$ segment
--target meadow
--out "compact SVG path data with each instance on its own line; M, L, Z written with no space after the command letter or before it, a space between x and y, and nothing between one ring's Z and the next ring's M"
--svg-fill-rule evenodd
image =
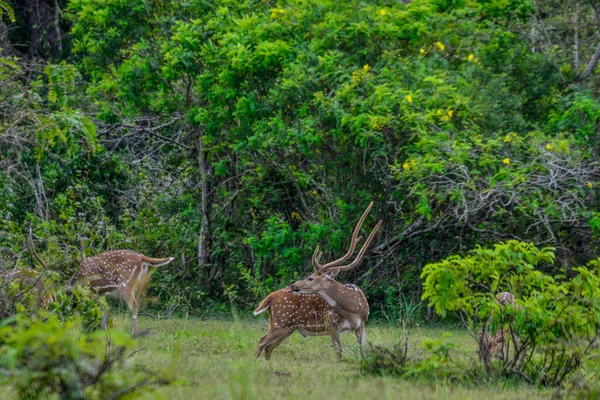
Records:
M173 385L159 387L142 395L143 399L160 398L172 400L204 398L217 399L362 399L366 398L455 399L543 399L551 396L552 390L543 390L524 384L519 385L475 382L457 384L441 381L420 381L360 374L359 365L359 351L354 335L342 334L344 361L337 361L328 337L303 337L296 333L275 350L270 361L254 359L253 354L258 340L266 331L266 319L212 319L206 320L175 318L166 320L140 318L139 328L149 330L149 335L138 339L136 352L128 361L171 374L177 380ZM403 328L399 326L370 324L367 331L370 343L384 345L397 343L403 338ZM451 356L477 363L474 343L465 330L455 329L449 341L457 345ZM416 326L407 330L410 347L418 346L422 339L439 337L449 329ZM128 315L116 318L117 329L128 329Z

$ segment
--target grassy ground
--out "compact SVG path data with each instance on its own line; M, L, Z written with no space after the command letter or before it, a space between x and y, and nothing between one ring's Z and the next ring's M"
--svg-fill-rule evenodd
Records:
M143 364L157 370L169 371L178 378L178 384L159 388L152 393L145 394L142 398L184 399L188 400L200 398L215 399L363 399L367 398L450 399L523 399L550 398L551 392L524 385L510 386L485 385L480 383L455 385L444 381L426 382L409 381L392 377L361 376L358 365L359 355L355 335L343 334L344 361L337 361L328 337L301 337L297 332L275 350L270 361L256 360L252 356L258 340L266 331L264 319L238 321L169 319L156 321L141 317L138 327L152 331L150 336L138 339L138 352L132 357L131 362ZM398 342L402 336L402 328L371 325L366 326L370 343L390 345ZM455 331L450 341L456 343L455 356L476 362L475 351L472 341L464 331ZM416 343L425 338L440 338L443 331L433 328L415 328L410 330L410 339ZM117 317L121 329L128 329L128 317Z

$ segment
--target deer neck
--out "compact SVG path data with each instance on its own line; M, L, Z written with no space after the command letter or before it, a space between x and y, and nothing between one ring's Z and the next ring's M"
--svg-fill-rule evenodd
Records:
M325 291L316 293L323 298L337 313L343 316L352 317L358 314L364 314L368 315L368 304L362 291L357 287L353 285L349 287L336 281L330 288Z

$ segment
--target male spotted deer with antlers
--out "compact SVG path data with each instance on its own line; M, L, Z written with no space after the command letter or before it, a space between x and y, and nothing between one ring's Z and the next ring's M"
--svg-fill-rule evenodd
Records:
M359 264L375 234L381 225L379 221L360 250L355 260L346 265L341 265L353 255L356 245L362 238L357 236L373 204L371 203L361 217L354 230L347 253L340 259L324 264L320 264L321 254L318 246L312 257L313 273L306 279L296 282L289 287L272 293L263 300L254 312L255 316L267 310L269 311L270 329L259 341L255 354L258 359L263 350L268 361L273 350L292 334L297 331L304 336L312 335L329 335L335 347L338 359L342 359L342 351L340 341L340 332L354 332L358 340L362 352L366 341L365 323L369 315L369 305L363 292L357 286L349 284L345 285L334 280L339 272L354 268Z
M148 267L156 268L171 263L173 257L161 259L151 258L130 250L115 250L106 252L96 256L85 258L81 264L73 279L86 285L95 292L101 295L116 295L122 297L126 302L132 313L131 335L135 334L140 297L150 282L151 272Z

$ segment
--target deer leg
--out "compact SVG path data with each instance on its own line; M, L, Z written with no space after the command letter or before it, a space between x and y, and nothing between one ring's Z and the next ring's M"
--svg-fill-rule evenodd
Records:
M104 330L108 330L109 326L109 312L107 307L105 308L103 308L102 312L101 325L101 329Z
M338 360L342 361L342 350L340 340L340 336L339 332L335 330L331 330L329 333L332 343L335 347Z
M127 304L131 311L132 315L131 335L135 335L137 324L137 317L139 305L137 299L136 293L134 288L124 287L122 290L122 295Z
M139 303L138 301L139 295L134 297L134 300L132 305L130 306L132 314L132 318L131 335L133 336L135 333L137 329L137 319L139 307Z
M364 323L356 330L355 329L355 334L357 338L360 348L361 355L364 357L366 356L365 350L366 338L365 328Z
M508 328L503 328L502 335L502 352L503 362L507 362L509 355L509 344L510 346L509 333Z
M277 346L282 340L279 339L283 338L284 339L294 331L286 330L269 330L266 335L265 335L260 339L256 350L254 355L257 359L263 350L267 347L273 344L278 341ZM265 351L265 357L267 360L270 355L270 351L267 357L267 351Z
M267 360L269 360L271 355L272 351L277 347L291 335L294 331L295 330L290 331L284 335L278 338L270 344L268 345L264 348L265 358Z

